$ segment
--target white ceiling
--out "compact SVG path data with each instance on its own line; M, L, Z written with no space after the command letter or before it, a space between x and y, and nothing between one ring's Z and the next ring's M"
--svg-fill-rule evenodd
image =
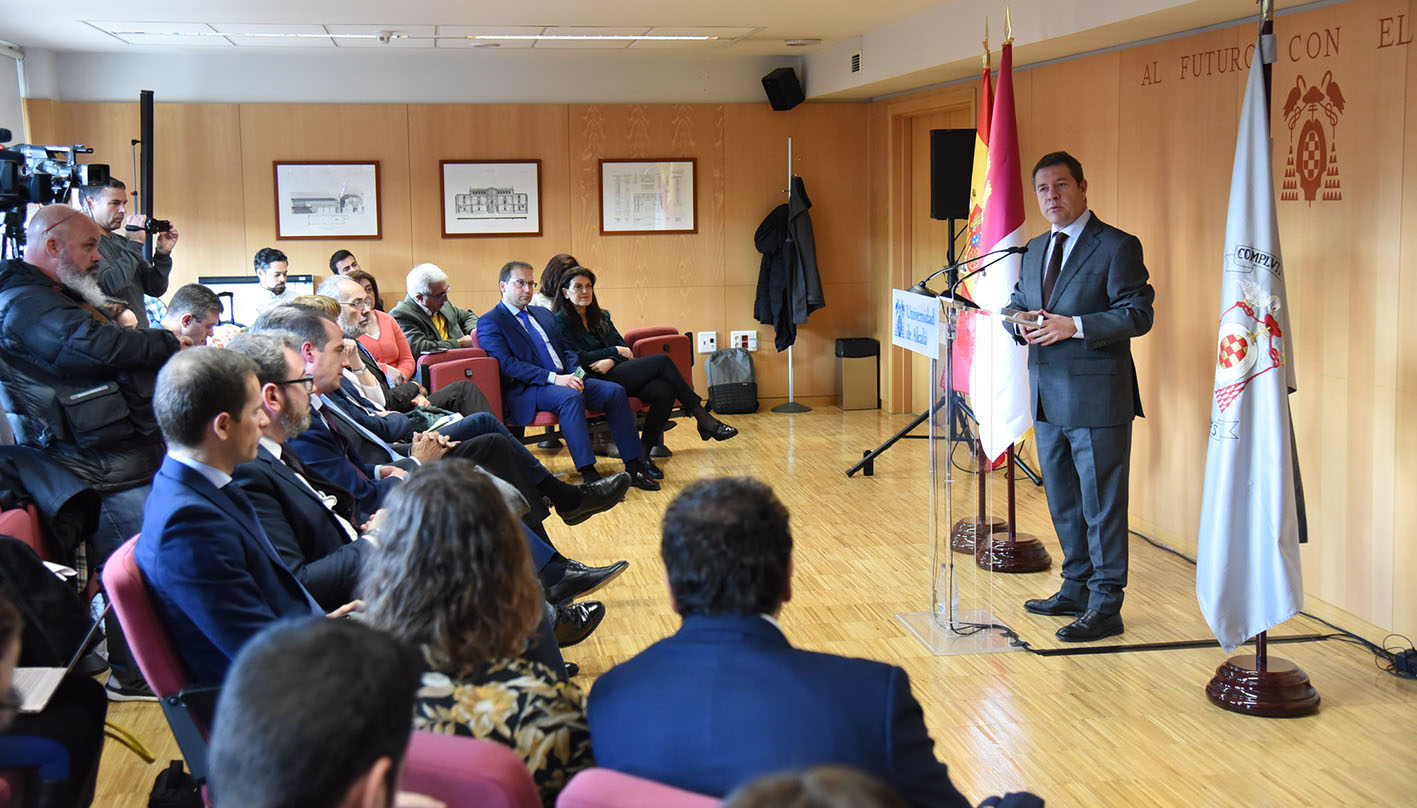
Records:
M819 38L827 42L861 34L939 4L939 0L720 0L705 2L678 0L601 0L592 3L563 0L523 0L513 3L478 0L405 0L396 4L380 0L249 0L241 3L194 0L58 0L46 3L27 3L23 13L7 12L0 21L0 38L19 45L61 51L161 52L179 48L357 47L352 39L257 40L250 37L164 36L167 31L296 31L316 33L375 33L384 29L422 35L469 32L492 28L535 33L552 26L609 28L632 33L700 33L699 29L725 38L705 43L637 43L633 47L682 47L697 50L708 48L753 54L793 54L805 50L784 45L787 38ZM429 40L395 40L385 47L431 47ZM139 36L113 36L103 29L154 32ZM586 43L539 43L537 47L586 47ZM611 42L596 46L625 49L626 42ZM530 47L524 42L499 47ZM439 39L440 48L453 44Z
M361 99L372 103L414 100L424 103L523 100L532 103L591 98L602 101L741 101L758 95L757 76L788 63L800 69L808 98L859 101L977 74L983 28L997 51L1006 7L1013 10L1016 67L1255 16L1257 0L599 0L520 0L516 3L481 0L251 0L239 3L198 0L52 0L0 15L0 36L36 57L25 62L26 91L39 97L91 100L126 98L137 85L152 86L171 100L284 101ZM718 38L696 42L469 40L468 35L501 33L700 34ZM1275 0L1281 10L1343 0ZM389 43L340 36L395 32ZM472 70L482 80L472 84L455 77ZM788 39L820 40L806 47L789 47ZM858 52L865 69L847 70ZM301 38L271 38L270 33L303 34ZM256 80L262 66L277 76Z

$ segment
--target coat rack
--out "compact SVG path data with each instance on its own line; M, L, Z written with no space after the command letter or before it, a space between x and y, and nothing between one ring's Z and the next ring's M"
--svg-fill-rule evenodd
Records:
M789 345L787 349L788 384L788 401L771 409L774 413L800 413L809 412L812 408L794 401L795 394L793 356L793 346ZM787 188L789 211L789 217L794 172L793 167L792 139L789 135L787 139Z

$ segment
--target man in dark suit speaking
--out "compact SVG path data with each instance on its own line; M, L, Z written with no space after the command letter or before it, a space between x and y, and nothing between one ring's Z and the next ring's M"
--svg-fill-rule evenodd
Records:
M1030 240L1009 306L1043 318L1040 328L1021 328L1016 339L1029 345L1030 401L1049 508L1064 555L1061 589L1050 598L1026 601L1025 608L1034 613L1077 617L1056 634L1063 641L1089 641L1123 633L1121 609L1128 568L1128 490L1132 419L1143 415L1129 339L1147 333L1153 324L1153 294L1138 238L1101 222L1087 207L1086 184L1080 163L1064 151L1044 155L1033 169L1033 184L1042 213L1052 224L1050 232Z

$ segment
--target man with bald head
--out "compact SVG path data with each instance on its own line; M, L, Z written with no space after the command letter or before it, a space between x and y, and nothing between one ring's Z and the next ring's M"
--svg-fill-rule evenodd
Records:
M80 211L60 205L42 207L27 223L24 259L11 259L0 270L0 398L17 442L40 449L102 495L102 507L88 562L101 564L116 547L139 530L151 481L163 458L164 446L150 405L156 372L183 345L181 338L164 329L126 329L111 321L98 278L100 227ZM119 684L131 690L142 685L142 678L127 657L113 620L108 633L110 660Z

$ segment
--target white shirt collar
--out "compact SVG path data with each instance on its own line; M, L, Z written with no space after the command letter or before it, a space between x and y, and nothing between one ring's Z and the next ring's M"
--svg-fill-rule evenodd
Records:
M187 455L173 452L169 450L168 457L190 468L200 474L219 489L224 487L233 480L232 476L216 468L203 463Z
M761 613L758 616L768 622L780 632L784 633L780 624L776 617L770 614Z
M260 446L264 448L278 460L281 460L283 456L283 445L266 436L262 435L260 439Z
M1069 240L1065 243L1074 244L1092 217L1090 209L1085 209L1085 211L1066 227L1062 228L1053 227L1051 232L1063 232L1067 234Z
M519 317L520 313L525 309L520 309L511 304L507 303L504 299L500 303L515 317Z

